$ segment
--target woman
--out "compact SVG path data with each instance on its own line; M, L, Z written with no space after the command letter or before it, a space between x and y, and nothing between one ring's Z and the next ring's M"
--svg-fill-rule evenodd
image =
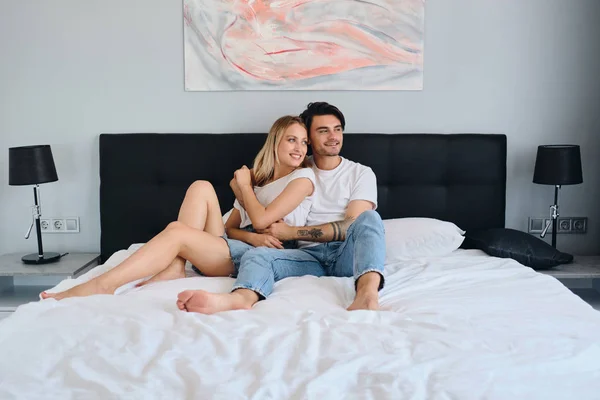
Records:
M256 233L253 228L262 229L281 219L293 225L304 225L313 197L315 177L313 171L304 165L308 144L306 128L299 117L285 116L278 119L273 125L262 148L255 159L252 173L244 166L235 172L231 185L237 200L224 227L216 193L209 182L199 180L190 186L180 209L178 219L116 267L93 279L60 293L41 292L42 299L53 298L59 300L64 298L97 294L112 294L123 285L150 276L154 276L146 283L185 277L185 261L189 260L204 276L229 276L237 273L242 255L248 250L256 246L283 248L283 244L272 236Z

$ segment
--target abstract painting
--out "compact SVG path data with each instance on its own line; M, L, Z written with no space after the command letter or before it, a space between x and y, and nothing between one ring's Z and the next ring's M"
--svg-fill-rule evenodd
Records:
M425 0L183 0L185 71L185 88L189 91L271 90L420 90L423 86L423 45Z

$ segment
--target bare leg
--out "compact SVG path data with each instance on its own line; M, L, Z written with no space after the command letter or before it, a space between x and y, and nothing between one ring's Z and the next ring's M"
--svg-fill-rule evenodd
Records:
M204 314L212 314L225 311L244 309L249 309L258 301L259 297L254 291L247 289L238 289L231 293L212 293L200 290L188 290L181 292L178 296L177 307L183 311L196 312Z
M211 234L215 236L222 236L224 233L224 229L220 207L216 193L212 185L206 181L195 181L188 189L179 211L178 220L179 221L191 227ZM186 260L178 255L170 264L167 268L155 275L150 279L142 282L137 285L138 287L158 281L178 279L185 277L185 264Z
M112 294L118 287L133 281L163 271L177 255L189 260L196 265L201 266L203 273L209 276L226 276L232 273L234 269L230 258L228 246L224 240L209 233L192 228L180 222L173 222L164 230L122 263L104 274L64 292L54 294L42 293L42 298L54 298L59 299L76 296L84 296L96 294Z
M177 256L171 263L169 266L156 274L149 279L138 283L135 287L141 287L154 282L179 279L185 278L185 266L186 260L179 256Z
M221 236L225 233L222 219L222 214L216 193L212 185L206 181L195 181L188 189L179 211L178 220L193 228L201 230L216 236Z
M381 276L376 272L368 272L358 279L355 299L348 309L349 311L356 310L379 310L378 292Z

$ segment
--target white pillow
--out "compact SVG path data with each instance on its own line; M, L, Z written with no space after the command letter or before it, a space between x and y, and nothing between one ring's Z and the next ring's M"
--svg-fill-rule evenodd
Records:
M458 249L464 240L465 231L462 230L453 223L431 218L401 218L395 219L384 220L386 251L386 264L409 258L430 257L439 257L447 255Z

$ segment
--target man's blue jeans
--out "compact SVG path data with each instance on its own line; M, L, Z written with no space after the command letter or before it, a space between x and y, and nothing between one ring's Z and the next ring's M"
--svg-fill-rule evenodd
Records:
M360 214L348 229L345 241L324 243L301 249L280 250L264 247L260 247L249 250L242 256L240 268L232 291L238 289L251 289L264 299L271 294L275 282L288 277L308 275L321 276L354 277L355 282L365 273L375 271L381 275L381 281L379 289L383 288L384 280L385 242L383 221L376 211L367 211Z

